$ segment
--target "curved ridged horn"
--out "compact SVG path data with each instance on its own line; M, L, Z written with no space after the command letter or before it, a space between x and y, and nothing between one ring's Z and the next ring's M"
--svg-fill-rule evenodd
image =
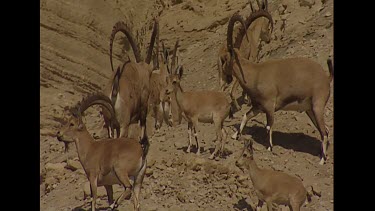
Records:
M157 34L159 26L158 21L159 20L155 19L154 24L153 31L151 36L150 45L148 49L147 56L145 62L145 63L150 64L151 59L152 55L152 51L154 46Z
M265 9L268 13L268 0L264 0Z
M156 44L156 65L157 69L160 69L159 60L159 48L160 42L159 31L159 27L157 27L157 31Z
M176 55L179 43L179 39L177 39L175 44L172 58L171 66L171 70L173 71L175 70L176 62ZM175 72L173 73L171 74L173 74L177 73Z
M119 136L120 130L119 131L120 127L118 120L116 118L114 106L113 106L111 101L108 97L101 93L94 93L96 94L91 94L84 98L76 106L78 116L82 116L83 113L90 107L94 105L101 105L108 110L111 116L110 118L111 120L112 125L117 131L117 136Z
M169 67L169 60L168 62L169 55L167 49L165 47L164 42L162 42L163 59L163 61L167 68L168 73L171 74Z
M239 14L234 14L231 18L228 23L227 36L227 50L231 52L232 55L233 51L233 31L235 22L239 21L243 26L245 29L246 27L245 22Z
M240 26L240 29L235 39L234 46L236 48L240 48L243 38L246 33L247 29L250 27L251 23L257 19L257 18L264 17L268 19L271 25L271 29L270 33L272 33L273 29L273 20L271 15L266 11L262 10L258 10L250 15L245 21L245 24L246 28L242 26Z
M233 65L233 57L235 57L237 63L238 63L244 82L246 83L241 65L240 64L237 56L235 52L234 53L233 41L232 36L233 38L233 31L235 22L239 21L245 29L246 29L245 23L241 16L238 14L234 14L229 21L228 25L227 34L227 49L230 53L231 54L230 58L229 65L232 69ZM245 30L245 35L246 33L246 31Z
M113 43L116 33L120 31L124 33L126 36L131 46L137 63L141 62L142 60L142 58L138 47L136 44L129 28L124 22L120 21L114 25L110 38L110 62L111 64L112 72L114 71L113 67L112 56L112 51Z

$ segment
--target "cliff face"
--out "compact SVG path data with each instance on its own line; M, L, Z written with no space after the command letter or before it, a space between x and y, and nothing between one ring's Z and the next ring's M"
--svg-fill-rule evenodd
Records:
M144 58L151 34L153 17L160 13L160 38L168 47L173 48L176 39L180 38L179 62L184 65L185 71L182 83L184 90L218 90L218 75L216 63L218 49L226 39L227 24L231 15L238 10L245 18L251 11L247 0L174 0L170 1L162 0L91 0L71 1L42 0L40 4L40 105L40 149L41 169L46 163L60 162L64 163L63 146L53 137L60 125L63 108L77 103L86 93L102 90L107 82L111 73L109 58L109 38L114 24L118 21L124 21L130 26ZM150 165L151 172L145 179L141 200L143 210L206 210L214 207L232 210L241 210L257 202L251 182L245 183L239 180L244 176L232 165L242 144L230 139L225 147L229 150L227 158L219 161L224 166L228 167L227 177L235 179L217 179L225 176L218 170L218 163L206 161L206 154L202 154L205 160L199 171L194 168L196 155L184 153L187 143L186 121L171 130L165 127L152 139L149 160L155 165ZM289 112L279 112L276 116L274 139L276 155L266 152L263 145L267 142L263 123L265 119L264 115L257 116L254 121L249 121L244 133L251 133L260 146L256 156L260 166L267 168L275 168L291 174L297 174L304 179L304 184L314 184L325 192L324 198L314 198L309 210L333 210L333 186L333 144L330 145L329 155L331 159L325 167L318 166L319 134L305 114ZM326 59L333 56L333 1L303 0L269 0L269 10L275 22L272 40L269 44L262 43L259 57L261 61L273 58L308 57L320 63L328 74ZM78 189L87 179L77 171L64 170L47 172L45 180L41 185L41 210L62 210L77 207L84 204L82 190ZM133 54L123 34L118 33L114 45L114 66L121 64L127 54L133 58ZM201 124L199 137L206 153L214 146L215 132L213 125ZM325 119L330 130L333 134L333 92L327 105ZM86 118L89 127L97 129L101 121L96 111L89 110ZM229 136L233 125L239 125L243 114L247 111L248 107L244 105L242 111L236 113L235 119L225 123ZM131 208L131 203L125 202L120 206L120 210ZM69 155L76 156L73 146ZM182 171L186 171L183 177L177 174ZM329 139L333 143L333 135ZM217 170L212 173L209 169ZM102 206L107 206L105 201Z

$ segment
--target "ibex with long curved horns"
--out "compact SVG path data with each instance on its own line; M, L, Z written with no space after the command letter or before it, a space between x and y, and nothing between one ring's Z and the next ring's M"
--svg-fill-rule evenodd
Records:
M128 60L123 65L118 67L116 71L114 71L112 76L104 91L105 94L110 97L114 105L116 112L116 116L120 124L120 132L118 132L120 137L128 137L128 129L130 124L140 122L142 132L141 136L143 137L147 136L146 131L146 120L148 108L149 88L149 80L153 69L150 63L158 25L158 21L155 20L149 48L148 49L146 60L144 61L129 29L125 23L120 21L115 24L112 31L110 39L110 60L112 69L113 71L112 56L112 51L113 41L117 32L123 32L128 39L133 51L135 58L135 62ZM103 109L103 114L106 123L108 123L108 114ZM107 124L109 134L111 133L111 126Z
M267 119L267 128L269 135L269 141L270 145L268 149L272 151L272 128L274 120L274 112L281 110L289 110L302 112L306 112L313 123L319 131L321 136L322 146L321 159L320 164L323 165L326 159L326 152L328 145L328 129L325 124L324 119L324 109L330 95L330 83L333 78L332 60L327 60L330 77L327 76L320 64L307 58L294 58L269 60L259 63L254 63L243 57L239 51L237 46L233 46L233 42L232 37L234 25L237 21L245 25L242 17L235 13L231 18L228 24L227 37L227 53L220 58L220 61L223 66L223 73L228 84L233 75L239 82L242 88L246 91L250 98L252 103L252 107L244 116L240 128L239 133L241 133L248 120L254 117L261 112L265 112ZM239 131L233 136L236 137Z
M91 203L91 210L95 211L97 195L97 186L104 186L107 192L109 205L112 209L117 206L125 198L129 195L130 191L133 191L134 207L135 210L139 210L139 195L144 176L147 163L146 157L147 153L147 149L143 149L139 140L128 138L104 139L97 141L90 135L85 126L82 119L84 111L93 105L101 105L108 113L108 120L115 123L111 125L117 125L115 110L110 99L106 96L102 94L94 94L87 97L70 110L71 116L64 127L57 134L57 139L66 144L71 142L75 142L79 158L90 184L92 200ZM121 184L124 188L123 192L114 202L112 184ZM132 186L129 179L134 176L134 182Z
M249 1L250 7L252 12L249 17L245 20L246 32L240 25L237 31L237 35L235 40L236 46L238 46L243 57L248 59L254 62L258 62L259 47L260 43L259 40L268 43L270 42L273 29L273 21L271 16L268 10L268 1L266 0L260 5L258 0L257 1L258 6L260 10L254 10L253 6L250 0ZM217 63L219 74L219 80L220 88L223 92L228 86L225 82L225 76L222 72L223 70L222 65L224 65L220 62L220 58L227 53L226 43L223 44L219 51L218 56L218 63ZM238 88L239 84L235 78L234 82L230 92L230 96L237 110L240 110L240 107L234 95L234 91ZM239 38L243 36L245 32L251 35L248 40L241 41L241 45L237 45L240 43ZM247 99L246 91L242 91L242 96Z

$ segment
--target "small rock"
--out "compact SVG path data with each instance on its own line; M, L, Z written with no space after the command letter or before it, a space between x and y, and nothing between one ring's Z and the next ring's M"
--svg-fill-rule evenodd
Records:
M281 171L285 168L281 165L275 165L273 166L274 170L279 171Z
M81 197L80 196L82 195L77 195L76 194L75 199L80 201L84 199Z
M155 165L155 169L156 168L160 170L165 170L166 169L165 165L160 164L156 164L158 165Z
M239 175L237 179L237 181L241 182L246 181L247 181L248 177L249 176L243 175Z
M184 195L180 192L177 196L177 198L180 202L185 203L186 200Z
M175 142L174 145L176 148L181 148L185 146L183 143Z
M54 184L56 184L58 182L56 178L54 177L49 177L45 179L44 188L44 193L48 193L52 190L54 189Z
M75 160L67 160L67 164L65 168L69 169L73 171L75 171L79 169L83 169L83 168L80 162Z
M325 15L325 17L329 17L333 15L329 12L328 11Z
M173 162L172 161L170 158L166 163L165 165L168 167L171 167Z
M146 176L151 176L153 173L153 169L149 168L146 168L146 173L145 171Z
M152 159L151 161L151 159L147 162L147 166L150 167L154 166L156 162L157 161Z
M64 163L48 163L45 165L45 169L48 170L53 170L62 171L65 167L68 164Z
M315 3L315 0L299 0L299 5L302 7L307 7L311 8Z
M83 175L86 175L85 171L82 169L78 169L76 172Z

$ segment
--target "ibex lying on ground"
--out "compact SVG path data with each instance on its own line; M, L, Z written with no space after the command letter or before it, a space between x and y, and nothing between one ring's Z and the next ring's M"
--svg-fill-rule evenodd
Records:
M139 195L147 163L146 158L147 151L143 151L139 141L135 139L125 138L94 140L87 130L82 120L83 112L92 105L100 105L109 112L108 120L117 122L115 112L110 99L106 96L102 94L94 94L85 98L73 108L71 110L71 116L62 130L57 133L57 139L65 143L71 142L75 142L79 158L88 179L90 183L92 200L90 209L95 210L97 195L97 186L104 186L107 192L109 205L112 209L120 203L124 198L128 196L131 188L133 193L134 203L134 209L139 211ZM112 184L120 184L125 188L124 192L118 197L116 201L113 201L113 191ZM128 177L134 177L134 183L132 187Z
M265 112L267 119L267 129L269 133L269 141L270 145L269 150L272 150L272 127L274 120L274 112L280 110L305 111L320 133L322 144L322 151L320 164L323 165L326 159L326 152L328 145L328 129L325 125L324 118L324 109L330 94L330 83L333 78L333 71L331 59L327 60L330 76L328 77L321 66L316 62L306 58L294 58L271 60L256 64L242 57L238 49L233 47L232 39L232 35L234 24L238 21L245 25L241 16L235 14L231 18L228 24L227 39L227 46L228 52L220 58L227 84L231 81L232 75L236 77L242 88L246 91L250 98L253 106L244 116L242 120L239 132L241 133L248 120L261 112ZM237 137L238 131L232 136Z
M222 152L224 145L227 135L225 130L223 127L223 122L229 114L232 119L232 113L230 103L228 102L224 93L215 91L189 91L185 92L181 89L180 80L183 74L183 67L179 64L173 76L169 78L169 82L164 96L170 100L172 93L174 93L177 103L186 118L188 125L188 130L189 144L187 150L189 154L192 142L191 137L194 129L194 134L196 142L197 148L196 154L199 155L200 151L198 140L197 128L198 122L210 123L214 123L216 128L217 142L214 152L211 154L210 159L213 159L215 155L218 151ZM221 145L219 151L219 143Z
M125 23L121 22L117 22L113 28L110 40L110 60L112 69L113 71L112 56L112 51L113 41L116 33L120 31L124 33L128 39L130 44L132 47L136 62L127 61L113 73L111 79L104 90L104 93L111 99L116 111L117 118L120 124L120 132L118 132L120 137L128 137L128 129L130 124L139 122L142 130L141 138L142 137L146 136L146 120L148 108L149 88L149 81L152 70L152 66L150 63L158 25L157 20L155 20L154 27L152 34L149 48L147 53L147 57L145 61L142 60L139 50L130 31ZM110 134L112 130L108 120L108 111L102 110L103 114L109 134ZM148 147L148 143L144 144Z
M237 31L237 35L235 39L235 46L240 49L240 51L243 57L255 62L258 61L259 48L260 42L258 43L259 40L268 43L270 42L273 29L273 21L271 16L268 11L268 1L266 0L260 5L258 0L257 1L259 9L260 10L254 11L251 1L249 0L250 7L252 12L250 16L245 20L246 31L240 26ZM228 86L224 77L222 65L220 58L226 55L227 51L226 45L224 42L219 51L217 64L219 73L219 78L220 88L223 92ZM230 96L237 110L241 109L234 95L234 91L238 88L239 82L234 78L234 83L232 87L230 92ZM242 39L245 33L245 32L251 35L248 42L246 39L242 44ZM247 96L245 90L241 93L246 101L248 96ZM271 26L269 29L269 25Z
M240 139L244 141L244 148L239 159L235 163L243 172L246 167L249 171L250 177L257 195L258 199L258 203L257 208L260 207L260 209L265 201L267 205L268 211L272 211L272 204L275 203L279 205L284 205L289 206L291 211L299 211L301 207L307 198L309 203L311 200L312 192L307 192L300 179L282 172L272 170L268 169L260 169L257 165L254 159L253 154L252 140L245 139L243 135ZM246 158L245 150L250 154Z

